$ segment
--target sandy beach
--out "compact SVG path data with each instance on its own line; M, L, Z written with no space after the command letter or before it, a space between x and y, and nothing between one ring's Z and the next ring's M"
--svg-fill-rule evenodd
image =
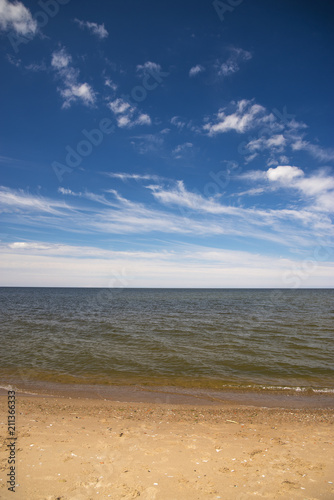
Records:
M109 400L61 397L16 397L16 479L15 494L7 489L8 459L10 438L7 427L7 396L1 396L0 499L41 500L83 500L100 498L157 500L278 498L287 499L334 499L334 426L334 411L326 409L284 409L226 405L218 407L170 404L116 402Z

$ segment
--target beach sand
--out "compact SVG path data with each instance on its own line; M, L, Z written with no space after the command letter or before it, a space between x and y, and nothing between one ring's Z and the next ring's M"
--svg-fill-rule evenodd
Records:
M7 396L0 396L1 445L0 452L0 499L39 500L73 499L77 500L104 499L182 500L267 498L272 499L334 499L334 411L323 409L280 409L226 405L222 406L202 406L171 404L128 403L94 399L59 397L21 397L17 394L16 409L16 483L15 494L7 490L6 477L8 471Z

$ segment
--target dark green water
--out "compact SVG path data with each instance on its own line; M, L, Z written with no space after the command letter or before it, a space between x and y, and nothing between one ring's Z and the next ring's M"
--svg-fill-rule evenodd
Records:
M334 392L334 345L333 340L334 290L156 289L112 289L0 288L0 295L0 384L4 387L10 383L43 382L78 384L132 384L221 389L235 387L239 388L290 389L297 391Z

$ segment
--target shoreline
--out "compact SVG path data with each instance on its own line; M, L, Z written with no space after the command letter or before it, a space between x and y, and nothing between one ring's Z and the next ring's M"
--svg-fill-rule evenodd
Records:
M227 402L222 405L213 406L204 404L175 403L167 402L139 402L99 399L80 396L73 397L37 394L33 396L27 394L23 395L16 393L16 400L24 411L25 415L28 415L26 409L41 410L42 406L47 411L57 410L69 414L73 410L77 409L84 412L88 416L94 417L102 415L111 417L120 416L125 419L132 419L136 412L135 418L139 420L148 420L147 416L149 412L149 421L156 421L161 417L168 417L169 422L175 422L187 420L198 424L199 416L207 422L211 421L220 422L237 415L243 422L226 421L239 424L246 423L262 423L271 417L275 417L277 423L292 422L301 424L314 423L328 423L334 427L334 408L315 408L308 407L298 408L264 407L249 405L243 405ZM6 408L7 395L0 394L0 411L3 415Z
M78 397L47 397L16 394L17 468L16 491L18 498L33 498L37 500L77 500L107 498L127 500L139 497L145 500L229 499L233 500L253 498L258 496L273 499L298 498L312 500L333 498L334 442L334 409L308 408L291 409L252 407L229 404L217 406L162 403L124 402ZM6 489L5 478L8 471L6 444L11 438L6 434L7 396L0 396L1 445L0 450L0 496L7 500L14 494Z
M334 409L334 394L330 392L292 390L288 387L279 389L271 387L270 389L249 387L229 387L219 390L196 388L188 388L176 386L122 385L104 385L49 383L29 380L19 384L8 384L0 383L0 395L5 395L9 389L15 390L17 395L21 397L41 397L76 398L133 403L198 405L207 406L226 406L230 405L293 409L312 408Z

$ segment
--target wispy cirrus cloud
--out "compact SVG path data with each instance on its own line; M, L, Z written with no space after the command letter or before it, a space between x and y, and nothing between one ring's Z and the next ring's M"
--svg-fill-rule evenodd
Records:
M62 108L68 108L75 102L82 102L85 106L90 106L94 105L96 98L95 92L88 83L79 83L79 71L72 66L72 57L68 53L64 47L52 53L51 65L61 83L61 85L57 88L63 100Z
M104 25L104 23L100 24L100 25L94 22L84 21L75 18L74 22L75 21L81 29L86 29L92 34L96 36L100 39L104 39L108 37L109 34Z
M136 181L140 180L144 180L144 181L148 180L152 180L157 181L163 180L163 177L155 175L145 174L140 174L120 173L106 172L105 175L110 176L108 177L119 179L123 181L132 180L136 180Z
M157 154L161 155L164 149L165 138L164 137L166 132L163 130L159 132L154 134L144 134L136 135L131 137L131 143L135 150L141 155L150 153L153 154Z
M292 142L292 150L297 151L303 150L309 153L315 158L323 162L330 161L334 160L334 148L323 148L317 144L313 144L310 142L305 140L301 137L297 137L295 141L296 142Z
M76 192L66 188L60 187L59 186L58 191L58 192L66 196L71 196L75 197L84 198L93 202L96 203L113 207L118 206L113 201L106 199L105 195L103 194L96 194L86 190L82 192Z
M45 71L48 69L47 66L43 60L41 63L31 63L25 66L25 69L29 71L36 72L40 72Z
M11 189L0 185L0 212L6 212L19 213L23 210L26 210L30 212L42 212L53 214L59 214L59 215L69 208L65 202L56 199L52 199L37 195L32 194L19 189Z
M220 202L219 197L208 198L199 193L187 191L182 181L178 181L173 187L166 187L161 184L147 186L158 201L164 205L177 207L188 217L206 217L209 224L213 220L219 223L220 227L223 227L228 234L238 234L244 237L253 237L282 244L284 239L287 245L305 246L312 244L312 237L328 234L333 234L333 226L331 220L326 213L320 213L310 207L302 207L285 209L259 208L228 205Z
M174 181L151 175L114 173L109 176L123 181L130 180L142 181L143 185L137 185L144 190L149 190L155 203L145 203L129 199L113 188L105 190L101 193L93 193L88 190L77 192L65 187L59 188L59 192L66 200L52 200L20 191L3 188L0 192L0 208L4 212L8 223L21 225L23 220L26 227L43 228L47 231L78 232L85 234L100 234L105 236L109 234L131 235L156 234L192 236L198 238L209 237L237 237L249 242L249 239L269 242L285 247L294 247L302 250L314 244L314 239L333 234L333 227L327 212L311 205L282 209L247 207L225 204L218 196L209 198L186 189L184 182ZM284 184L303 177L298 170L278 172L268 169L267 181ZM309 183L301 188L313 195ZM318 197L329 192L319 188ZM84 199L90 203L79 203ZM257 173L257 179L264 178ZM155 183L147 184L147 180Z

